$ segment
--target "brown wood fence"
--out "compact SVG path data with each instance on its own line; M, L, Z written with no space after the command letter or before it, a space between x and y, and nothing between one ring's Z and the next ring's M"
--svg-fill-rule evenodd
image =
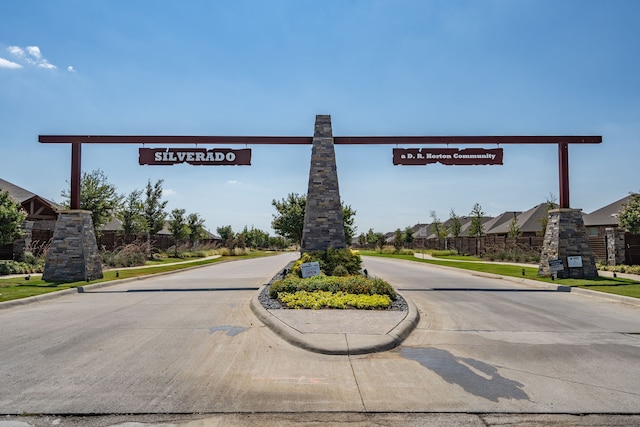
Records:
M506 252L535 253L540 253L543 242L543 237L530 236L513 238L502 236L483 236L481 237L464 237L440 239L434 239L418 240L413 247L416 249L456 250L461 254L480 256L488 254Z
M630 265L640 265L640 234L625 233L625 264Z
M607 257L608 253L606 236L589 236L589 243L593 253L596 261L603 264L607 264Z

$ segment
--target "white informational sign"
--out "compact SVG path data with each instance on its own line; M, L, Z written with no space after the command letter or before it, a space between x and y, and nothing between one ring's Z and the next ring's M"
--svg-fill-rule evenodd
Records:
M313 276L320 275L320 267L318 262L310 262L308 263L303 263L300 265L301 269L302 277L305 278L311 277Z
M567 259L568 267L573 268L578 268L583 266L582 257L583 256L568 256Z
M559 271L563 271L564 269L563 261L560 259L556 259L554 260L550 260L549 263L549 268L551 273L556 273Z

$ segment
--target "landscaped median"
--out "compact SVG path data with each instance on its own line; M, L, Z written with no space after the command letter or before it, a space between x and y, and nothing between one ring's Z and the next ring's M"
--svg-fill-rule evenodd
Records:
M412 253L408 254L379 253L375 251L360 251L360 255L387 257L450 267L497 275L538 281L562 286L573 287L602 292L629 297L640 298L640 281L626 278L614 277L601 277L594 279L558 279L552 280L551 278L538 276L538 265L526 266L500 263L477 261L476 257L469 257L469 261L464 261L465 257L457 256L447 260L448 256L427 257L423 258L417 257Z
M106 270L102 279L65 283L44 282L40 275L23 275L10 278L0 278L0 302L8 301L42 295L63 290L117 280L129 279L207 265L215 263L274 255L279 252L261 251L255 251L245 255L209 257L185 260L166 260L161 263L152 260L148 265L138 267Z
M312 309L329 308L343 309L347 308L366 309L387 309L396 298L396 294L392 286L380 278L368 278L360 275L340 276L328 276L321 275L304 279L294 276L290 276L276 282L270 286L269 293L271 298L278 299L289 308L308 308Z

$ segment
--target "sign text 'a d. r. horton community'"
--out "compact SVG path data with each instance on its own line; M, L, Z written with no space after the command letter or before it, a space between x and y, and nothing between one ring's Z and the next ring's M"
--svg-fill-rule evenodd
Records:
M183 163L194 165L251 165L251 149L214 148L209 150L202 148L139 148L139 165L171 165Z
M440 163L444 165L503 165L503 151L501 148L493 149L471 148L467 149L447 148L440 149L422 148L395 148L393 151L393 165L424 165L436 163Z

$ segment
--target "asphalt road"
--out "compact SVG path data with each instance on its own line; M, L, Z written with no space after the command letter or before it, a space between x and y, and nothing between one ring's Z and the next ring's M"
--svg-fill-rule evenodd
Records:
M273 257L223 263L164 276L124 283L28 305L0 310L0 414L53 414L23 421L35 425L71 425L86 413L97 425L115 425L115 420L151 420L147 414L216 414L207 425L242 425L253 416L262 425L293 425L303 420L342 417L335 425L351 420L356 425L372 425L387 418L403 425L450 425L455 416L459 425L491 425L505 423L505 417L581 420L577 425L618 425L639 422L640 400L640 307L599 298L532 288L504 280L476 277L466 273L404 261L365 257L365 266L371 275L382 276L419 307L421 318L418 327L400 347L383 353L355 356L331 356L308 352L286 343L256 319L248 305L255 292L296 255L286 254ZM20 417L0 419L0 427L22 422ZM594 414L595 424L587 424L589 418L575 414ZM94 414L116 414L104 421ZM454 413L437 418L433 413Z

